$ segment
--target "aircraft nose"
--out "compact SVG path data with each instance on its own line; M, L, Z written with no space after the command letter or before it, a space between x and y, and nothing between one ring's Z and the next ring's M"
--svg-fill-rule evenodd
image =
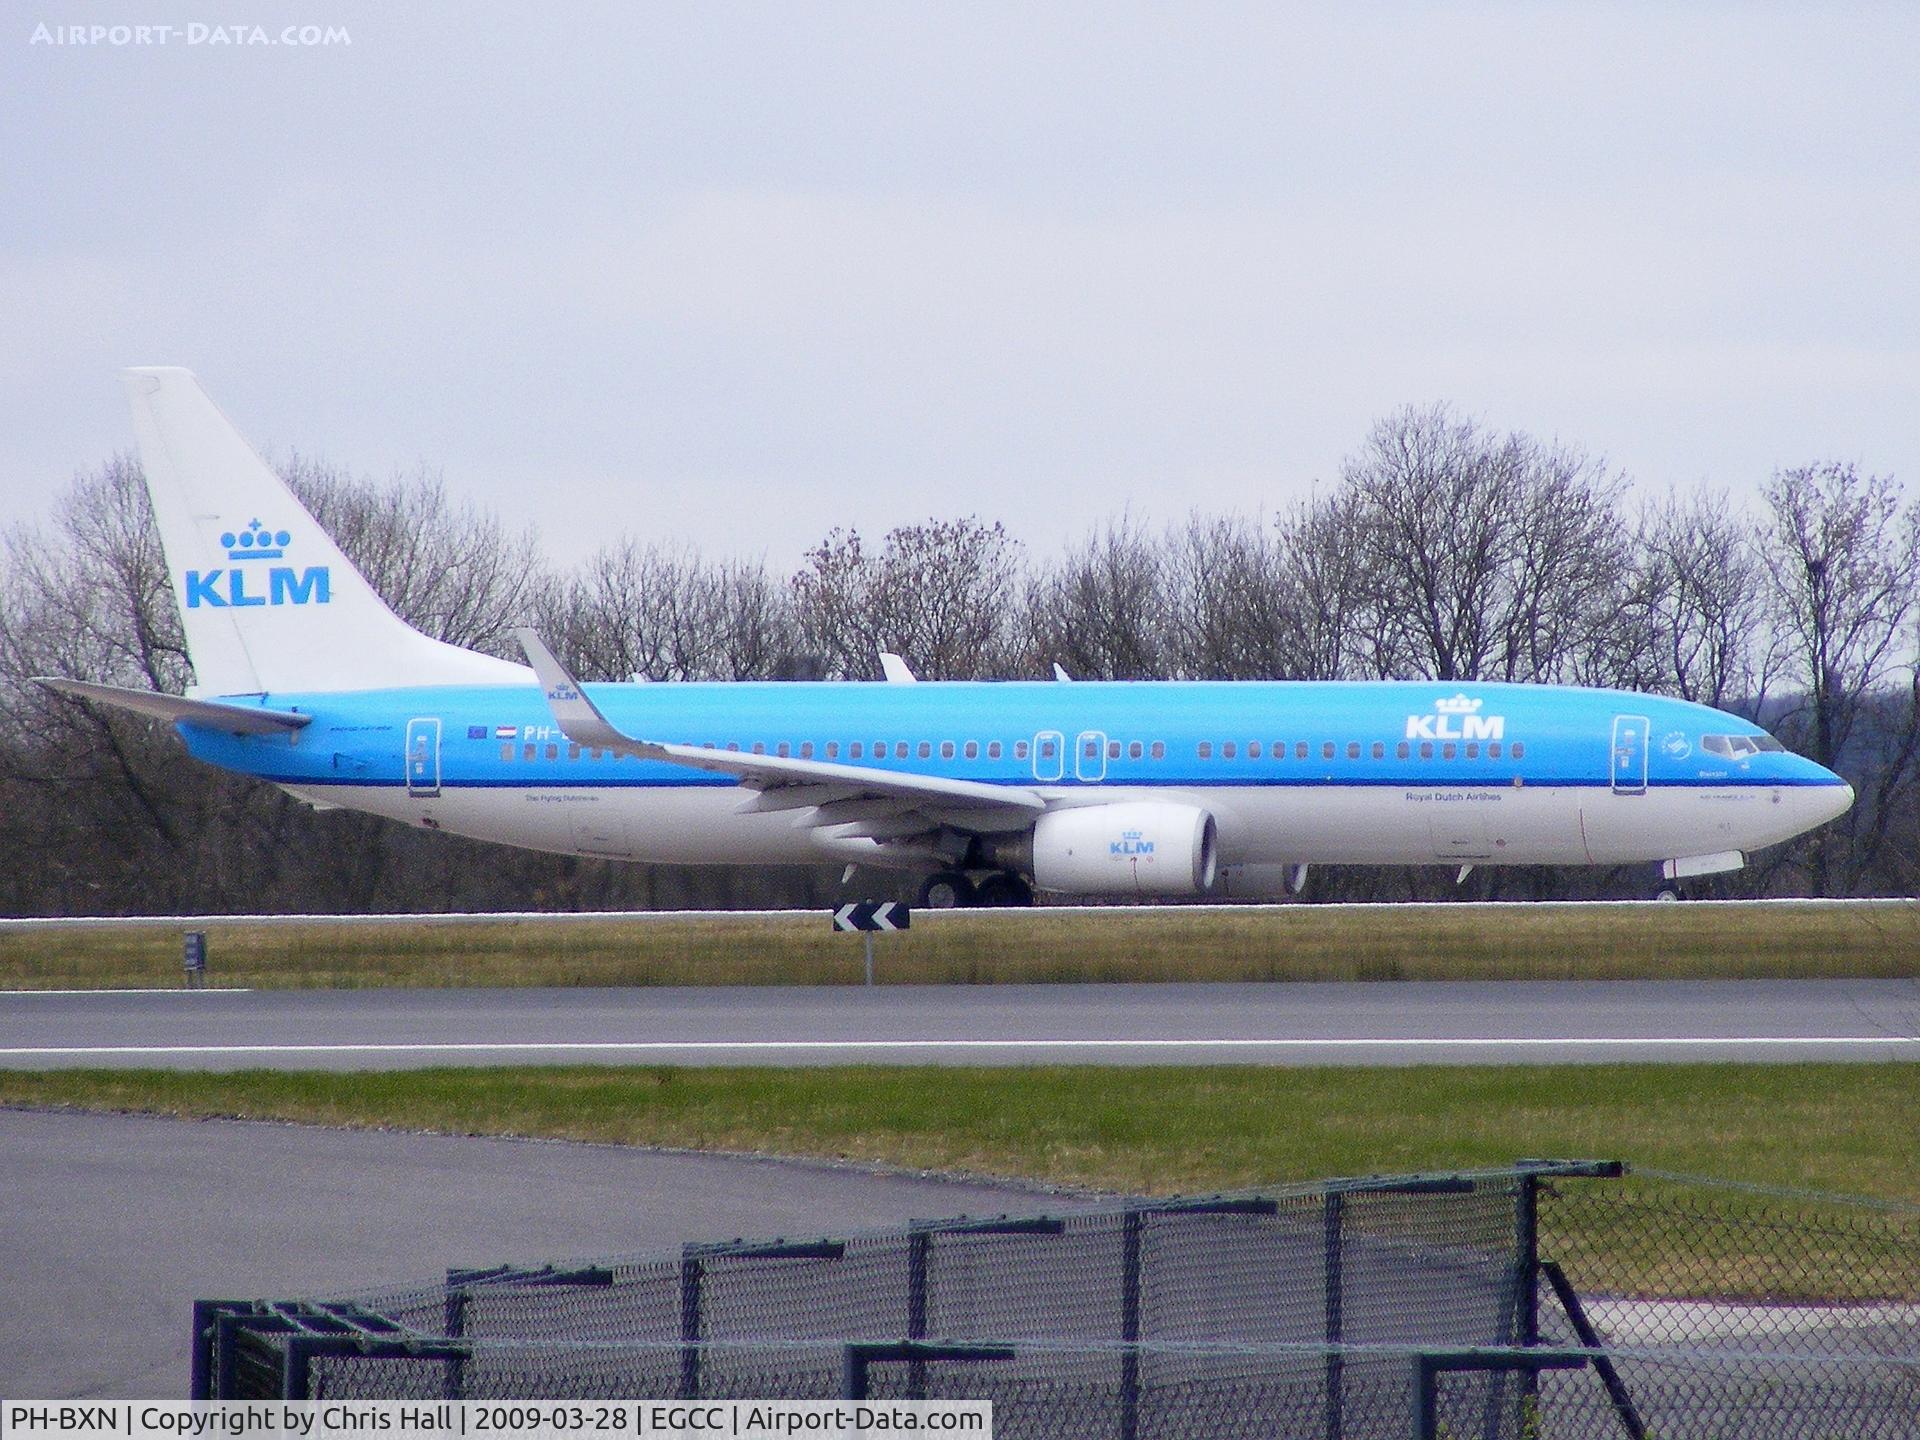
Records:
M1820 817L1818 823L1825 823L1846 814L1852 807L1856 797L1854 788L1840 776L1831 771L1815 765L1823 782L1817 792L1820 797Z

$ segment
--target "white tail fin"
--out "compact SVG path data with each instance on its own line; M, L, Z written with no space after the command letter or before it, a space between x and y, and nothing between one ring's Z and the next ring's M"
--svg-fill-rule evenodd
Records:
M532 683L528 667L437 641L412 629L394 614L273 471L262 461L186 369L154 367L124 371L140 456L201 694L242 694L296 690L355 690L422 685Z

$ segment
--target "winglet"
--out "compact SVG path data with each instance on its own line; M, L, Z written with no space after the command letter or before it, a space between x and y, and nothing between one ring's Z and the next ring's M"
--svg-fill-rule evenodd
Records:
M879 655L886 682L892 684L907 684L916 683L918 678L903 657L896 653L881 651Z
M563 733L571 740L583 745L640 754L657 749L627 736L609 721L532 628L522 627L513 632L536 675L550 709Z
M1052 667L1055 680L1061 683L1069 683L1074 679L1059 662L1054 662Z

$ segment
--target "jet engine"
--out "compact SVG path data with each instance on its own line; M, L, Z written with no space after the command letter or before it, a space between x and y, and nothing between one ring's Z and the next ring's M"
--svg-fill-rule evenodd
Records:
M1203 893L1213 885L1217 863L1217 828L1211 813L1193 806L1161 802L1126 802L1053 810L1039 818L1031 835L1016 842L1019 855L996 855L996 863L1030 871L1037 886L1044 890L1095 895L1185 896Z

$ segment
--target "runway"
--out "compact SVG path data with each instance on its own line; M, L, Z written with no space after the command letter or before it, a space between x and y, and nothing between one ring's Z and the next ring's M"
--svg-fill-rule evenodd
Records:
M529 1064L829 1065L854 1063L1004 1065L1047 1063L1357 1065L1735 1060L1760 1062L1920 1060L1920 981L1763 981L1691 982L1482 982L632 989L11 992L0 995L0 1066L18 1068L98 1067L372 1069Z

